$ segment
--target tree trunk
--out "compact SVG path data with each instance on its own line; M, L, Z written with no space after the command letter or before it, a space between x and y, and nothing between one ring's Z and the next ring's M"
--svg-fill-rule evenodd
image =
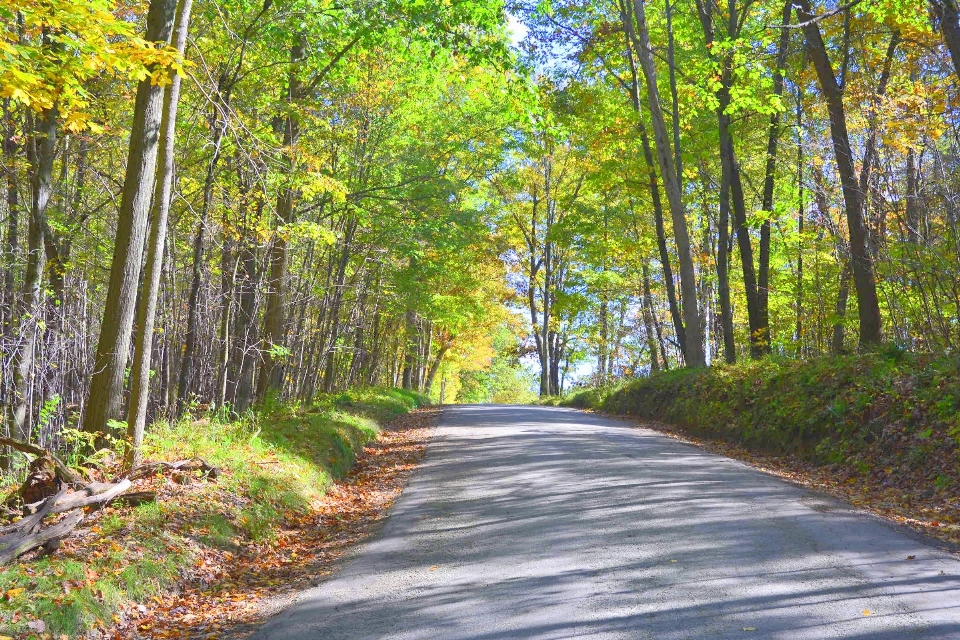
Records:
M950 54L956 75L960 78L960 11L956 0L930 0L930 4L938 20L941 33Z
M655 163L648 134L642 118L638 76L633 51L631 46L632 20L623 0L621 0L621 18L627 40L627 56L631 73L632 84L630 88L632 104L637 115L637 125L641 140L653 208L659 255L671 318L681 351L686 351L686 337L679 305L677 300L674 279L667 245L662 202L660 195Z
M817 22L813 21L809 0L798 0L798 18L807 25L803 27L807 43L807 49L816 70L820 86L826 100L831 124L831 134L843 192L850 238L851 265L857 298L860 329L860 347L865 348L879 344L881 337L881 320L872 260L867 249L865 226L863 220L863 199L854 168L854 161L847 128L841 90L836 80Z
M660 368L657 350L657 341L654 324L654 311L649 279L649 270L646 261L642 261L643 294L642 303L642 314L645 327L647 342L647 347L650 353L650 359L651 373L659 372Z
M759 258L757 273L757 286L759 322L769 333L769 284L770 262L771 220L773 213L773 203L778 145L781 129L781 115L778 110L771 114L768 130L766 157L761 207L763 211L767 212L760 229ZM782 28L778 45L776 67L773 72L773 94L780 98L783 94L784 82L783 73L786 63L790 39L790 30L785 27L790 24L793 0L787 0L784 4L781 20ZM771 339L768 333L764 352L769 352Z
M732 364L736 362L736 351L729 281L729 250L730 246L729 227L729 189L726 172L722 172L719 208L719 233L717 254L718 294L720 304L721 326L725 363Z
M156 182L143 283L136 314L137 335L134 347L134 358L131 373L131 391L127 417L127 437L130 445L125 460L125 469L133 469L142 463L141 449L144 435L149 398L150 376L153 351L153 337L168 221L172 198L175 163L175 136L181 77L178 73L172 71L169 86L164 97ZM173 44L182 56L184 50L193 0L180 0L173 37Z
M199 328L199 312L200 296L203 280L203 264L205 249L207 228L213 203L216 168L221 154L223 138L227 127L226 119L229 107L229 98L220 98L224 103L212 105L213 150L206 171L201 212L194 239L191 286L188 305L188 316L177 388L177 413L181 412L189 399L194 375L194 361ZM223 78L217 89L217 96L223 96L226 89Z
M680 183L672 160L669 137L662 112L654 60L646 21L644 0L633 0L637 28L630 39L635 41L634 52L645 77L649 107L651 114L658 160L671 213L680 264L681 280L681 293L686 339L685 362L692 367L704 366L703 332L700 321L696 291L696 277Z
M835 307L835 314L836 318L833 329L833 333L831 345L832 353L838 355L845 353L844 342L844 319L846 315L846 311L849 293L849 283L851 275L851 261L848 257L844 262L841 272L838 294Z
M6 253L4 266L2 304L0 322L0 336L8 337L12 335L17 313L17 306L15 298L15 266L18 260L19 246L19 207L16 171L6 171L7 236L5 249ZM4 159L6 166L13 167L17 153L17 131L10 108L10 98L4 100L4 122L5 128L3 144Z
M57 125L57 111L55 106L38 118L30 114L27 122L32 125L31 138L27 144L32 192L32 198L28 230L27 262L21 292L21 303L18 327L20 335L19 344L14 355L14 384L15 396L13 406L12 421L16 438L24 442L30 442L32 425L28 419L34 375L34 356L41 325L42 277L45 259L44 236L47 225L46 212L52 193L52 178L54 165Z
M96 354L83 428L86 432L101 433L106 432L109 420L121 417L123 380L130 349L130 343L146 233L148 213L156 166L164 89L147 78L140 82L137 91L125 179L121 200L110 280ZM166 44L170 41L176 4L176 0L151 0L147 18L146 41Z
M285 280L289 249L284 233L275 233L269 249L269 264L268 291L265 304L263 366L258 383L258 398L263 401L269 394L281 394L283 382L283 362L286 358L277 354L277 349L285 346L286 324ZM294 164L293 149L298 144L300 133L300 123L293 109L294 103L300 99L303 85L299 77L299 65L305 57L305 36L298 34L291 48L291 68L288 80L287 98L288 102L288 114L282 119L285 172L288 180L293 180ZM277 200L277 222L282 226L293 222L296 191L290 183L281 187Z

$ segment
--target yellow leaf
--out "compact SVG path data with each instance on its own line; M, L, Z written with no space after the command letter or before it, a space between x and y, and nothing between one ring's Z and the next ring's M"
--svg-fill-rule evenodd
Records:
M872 615L871 614L871 612L867 609L866 609L863 611L863 615L866 616Z
M25 592L25 588L15 588L5 591L5 595L8 600L12 600Z
M758 629L755 627L743 627L743 630L746 631L755 631Z

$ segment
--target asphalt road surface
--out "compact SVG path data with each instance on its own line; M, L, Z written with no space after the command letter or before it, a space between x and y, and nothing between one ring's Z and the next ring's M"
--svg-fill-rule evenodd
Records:
M383 529L331 578L267 623L255 636L258 640L413 639L611 638L690 639L696 638L908 640L914 638L960 639L960 560L933 545L831 499L777 480L734 461L623 423L572 410L538 407L474 405L446 408L422 467L415 473Z

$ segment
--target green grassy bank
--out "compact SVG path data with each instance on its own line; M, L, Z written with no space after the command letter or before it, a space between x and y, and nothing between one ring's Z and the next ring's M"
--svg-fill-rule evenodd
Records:
M877 481L912 486L918 491L957 495L960 484L960 363L957 358L921 356L893 350L879 353L801 361L774 358L695 370L674 370L631 381L614 388L581 390L562 399L561 404L667 422L695 436L731 442L765 454L790 455L820 465L834 465Z
M203 557L213 550L224 562L248 545L269 542L283 524L307 517L329 485L349 471L363 445L376 437L382 424L421 405L425 400L415 394L398 390L375 389L325 396L309 407L279 407L267 409L241 420L228 420L209 415L170 424L155 424L145 442L146 459L171 461L197 455L223 471L217 480L159 477L148 480L158 495L157 501L133 508L108 508L88 515L81 527L54 556L38 559L28 558L0 570L0 634L28 638L42 627L46 634L76 637L89 630L106 627L117 613L132 602L146 602L159 596L183 577L203 575Z

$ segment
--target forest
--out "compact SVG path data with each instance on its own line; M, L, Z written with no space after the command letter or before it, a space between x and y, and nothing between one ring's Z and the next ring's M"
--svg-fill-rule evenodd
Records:
M239 414L266 401L309 403L316 395L369 386L397 386L452 400L513 399L557 395L576 380L597 383L669 369L775 355L804 359L890 345L912 352L951 352L960 337L957 98L960 28L951 2L866 1L818 7L805 2L540 2L362 3L344 6L311 1L224 2L21 0L2 9L3 174L2 393L4 433L18 440L60 449L71 430L124 440L136 452L146 424L212 408Z
M0 5L0 97L3 106L0 202L0 428L3 488L22 483L38 450L74 462L108 449L129 472L178 424L218 424L347 403L397 387L405 403L529 402L676 370L722 369L739 362L821 363L830 358L881 353L890 358L954 358L960 341L960 15L954 0L726 0L346 0L15 0ZM934 390L929 398L946 415L956 414L955 399Z

